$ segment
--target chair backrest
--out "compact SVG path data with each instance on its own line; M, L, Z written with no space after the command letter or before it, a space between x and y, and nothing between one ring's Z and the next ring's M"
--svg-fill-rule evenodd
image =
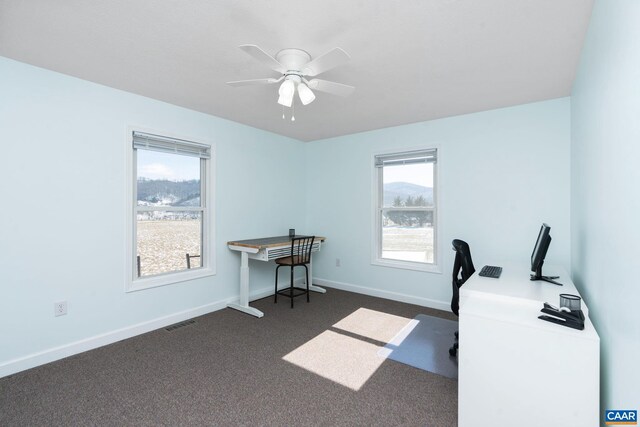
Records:
M191 259L194 258L200 258L200 255L192 255L188 253L186 253L186 255L187 269L191 269ZM200 265L197 266L200 267Z
M453 248L456 252L452 276L452 286L453 294L451 304L452 312L457 315L459 310L459 289L475 271L468 243L458 239L453 239L452 244Z
M296 237L292 238L291 243L291 255L292 259L296 261L297 264L306 264L310 262L312 248L314 242L315 236L304 236L302 237Z

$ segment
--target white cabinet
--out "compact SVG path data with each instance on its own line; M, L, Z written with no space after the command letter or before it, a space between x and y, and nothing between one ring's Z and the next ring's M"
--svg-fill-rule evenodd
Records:
M461 288L459 320L459 427L506 426L574 426L579 427L598 426L601 413L599 409L599 338L588 316L588 310L583 301L582 308L586 318L584 330L580 331L538 319L543 301L558 306L560 292L578 294L567 274L556 268L555 273L561 276L562 287L544 282L530 282L527 267L504 266L500 280L473 275Z

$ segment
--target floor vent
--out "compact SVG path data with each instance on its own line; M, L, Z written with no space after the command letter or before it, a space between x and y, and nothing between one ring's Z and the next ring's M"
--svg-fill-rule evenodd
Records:
M165 328L165 330L170 332L177 329L195 324L197 322L194 320L189 320L181 322L169 326Z

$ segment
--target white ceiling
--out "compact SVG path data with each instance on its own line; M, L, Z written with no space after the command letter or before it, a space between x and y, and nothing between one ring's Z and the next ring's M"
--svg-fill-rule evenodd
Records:
M110 0L101 2L81 0L0 0L0 55L59 72L306 141L548 99L569 96L589 18L593 0L283 0L261 1L239 0ZM279 76L237 48L240 44L257 44L272 55L284 47L302 48L315 57L338 45L352 56L351 62L318 77L356 86L356 92L347 99L318 92L316 101L304 107L297 105L295 123L281 119L282 107L276 103L278 85L232 88L225 81Z

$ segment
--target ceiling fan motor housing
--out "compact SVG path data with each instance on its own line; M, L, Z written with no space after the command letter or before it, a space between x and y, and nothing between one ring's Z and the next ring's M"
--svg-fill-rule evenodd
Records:
M292 74L303 75L303 67L312 60L310 54L303 50L292 48L280 50L276 55L276 60L286 67L287 71L285 74Z

